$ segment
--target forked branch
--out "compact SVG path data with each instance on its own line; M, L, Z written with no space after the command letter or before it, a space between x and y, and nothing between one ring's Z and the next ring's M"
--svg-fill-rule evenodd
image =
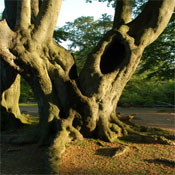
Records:
M132 11L133 0L118 0L116 4L115 13L113 25L113 28L117 28L121 26L123 24L125 24L131 21Z
M39 0L31 0L31 20L32 24L35 20L35 19L37 16L39 12Z
M16 35L9 27L6 20L1 20L0 23L0 47L1 49L5 47L7 47L5 48L9 47L11 41L13 37L17 36Z
M20 16L20 22L19 20L20 24L19 22L21 28L25 29L28 28L28 27L31 23L31 0L20 0L22 1L18 1L18 5L21 7Z
M6 21L7 20L4 20L0 21L0 59L4 60L6 62L12 67L16 70L19 71L21 71L19 67L16 65L14 61L16 58L9 50L9 48L11 44L11 40L15 37L15 33L10 29Z
M128 24L130 28L129 33L129 35L135 38L135 44L137 45L141 45L144 47L148 46L150 44L157 39L157 38L163 31L167 25L172 15L173 11L175 7L175 1L173 0L160 0L154 1L156 0L150 0L140 15L133 21L129 24Z
M62 2L62 0L47 0L43 1L42 5L36 20L35 27L35 31L33 35L33 38L41 42L44 40L51 39L53 34L54 29L56 25L58 14L59 14Z
M22 72L22 69L18 66L16 65L14 61L16 58L11 52L10 54L10 51L6 49L5 51L3 48L3 51L0 47L0 59L4 60L7 64L8 62L9 67L10 66L15 70L19 72Z

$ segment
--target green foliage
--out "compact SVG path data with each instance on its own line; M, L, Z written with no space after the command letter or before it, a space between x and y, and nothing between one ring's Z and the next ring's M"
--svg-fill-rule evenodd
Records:
M119 102L119 105L128 106L132 106L143 105L147 106L152 105L174 105L174 95L175 82L173 81L165 81L159 82L141 79L137 78L133 79L130 81L129 81L124 90Z
M144 54L143 54L141 63L138 70L138 74L143 74L143 73L147 74L147 79L153 78L159 80L165 80L174 79L175 67L175 62L174 58L175 54L175 39L174 35L175 31L174 24L175 26L174 18L174 14L169 24L165 30L154 43L153 43L146 48Z
M63 28L56 28L55 32L54 30L54 35L53 36L55 40L59 43L62 43L62 41L66 41L69 37L69 33L64 31L64 30L61 29Z
M108 6L112 5L114 7L116 3L116 1L114 0L86 0L87 3L92 3L93 1L104 2L109 2L107 4Z
M78 18L73 21L75 22L66 22L66 25L56 30L54 36L56 36L55 38L59 43L60 39L65 41L66 40L68 39L72 43L68 45L70 49L76 49L81 50L85 49L88 50L95 46L98 42L103 36L106 31L110 30L112 26L111 18L113 18L109 15L105 14L103 14L101 18L97 20L94 20L94 17L90 16L83 16Z
M21 78L21 89L20 98L20 102L34 102L35 100L34 95L31 88L25 80Z

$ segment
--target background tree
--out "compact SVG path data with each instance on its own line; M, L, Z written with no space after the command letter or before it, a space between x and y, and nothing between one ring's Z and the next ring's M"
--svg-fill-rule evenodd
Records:
M10 28L10 24L6 20L0 21L0 54L1 60L9 65L29 83L34 93L38 103L40 119L40 129L38 133L40 137L40 143L48 142L53 136L56 136L50 149L50 160L52 163L52 168L56 173L58 170L57 164L62 153L65 149L65 144L74 139L81 139L84 137L95 137L112 142L116 141L119 137L131 134L143 135L139 127L123 121L116 113L116 108L120 97L125 86L135 71L140 61L143 52L146 47L158 38L168 24L175 6L175 2L171 0L166 0L158 1L150 0L146 5L142 12L135 20L131 21L132 1L117 1L112 30L106 33L101 40L89 55L85 64L79 75L77 75L75 63L74 59L70 52L57 44L53 39L53 34L61 6L61 0L54 0L40 1L40 7L36 0L23 0L14 2L18 3L16 10L15 29ZM167 140L159 136L157 139L162 141Z
M170 22L165 30L156 41L146 48L145 52L144 52L142 60L138 70L138 74L144 73L144 71L147 75L147 78L151 78L153 77L156 79L161 80L165 80L174 79L174 72L175 68L174 61L174 57L175 51L174 47L175 43L174 34L175 31L174 26L175 22L174 21L174 15L173 15Z
M21 82L20 87L21 85L20 97L19 102L22 103L35 103L36 101L32 90L28 83L22 78L21 77Z

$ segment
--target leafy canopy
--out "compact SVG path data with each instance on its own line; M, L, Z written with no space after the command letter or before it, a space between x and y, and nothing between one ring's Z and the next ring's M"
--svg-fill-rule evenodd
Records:
M171 20L164 32L161 34L157 40L146 48L142 57L141 63L138 69L138 74L145 73L147 74L147 78L149 79L152 78L160 80L165 80L174 79L175 67L175 59L174 61L175 53L175 40L174 36L175 30L174 26L175 24L174 19L174 15L173 15Z

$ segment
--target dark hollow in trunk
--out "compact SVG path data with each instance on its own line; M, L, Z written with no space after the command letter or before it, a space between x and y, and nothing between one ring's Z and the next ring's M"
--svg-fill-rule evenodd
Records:
M117 39L119 38L114 37L112 41L106 48L101 58L100 67L102 73L105 74L113 72L117 67L118 65L119 67L122 62L126 57L127 49L126 47L129 47L121 41L123 40Z

